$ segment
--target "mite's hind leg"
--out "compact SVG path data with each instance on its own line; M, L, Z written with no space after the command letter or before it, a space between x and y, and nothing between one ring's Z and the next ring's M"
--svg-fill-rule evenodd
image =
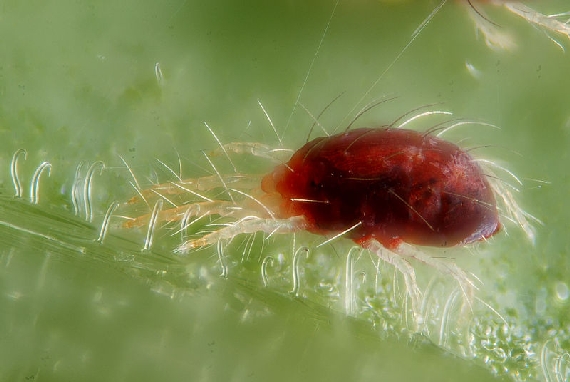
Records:
M236 206L232 201L207 201L179 206L161 211L157 214L157 222L166 222L179 221L186 218L204 215L208 215L231 216L243 212L244 209ZM123 223L123 228L128 228L141 227L147 225L151 219L152 215L153 214L149 213L133 218L128 218L128 220Z
M388 263L393 265L402 275L406 286L407 292L411 299L412 303L412 310L415 317L415 320L418 325L422 324L423 318L421 312L421 303L422 295L417 283L415 271L412 265L403 257L399 254L392 251L384 247L381 243L373 239L360 243L363 247L377 254L379 258Z
M395 251L402 256L415 259L435 269L441 273L449 275L455 279L465 298L465 302L464 307L469 307L472 311L472 305L474 298L474 293L477 288L474 283L469 277L466 272L454 263L440 258L433 257L409 244L401 243Z
M304 218L299 216L286 219L265 219L254 216L246 216L240 220L230 223L226 226L203 236L197 239L187 241L177 248L175 252L182 253L186 253L193 249L214 244L222 240L232 240L236 235L258 232L263 232L269 235L289 233L298 231L304 229L306 224Z

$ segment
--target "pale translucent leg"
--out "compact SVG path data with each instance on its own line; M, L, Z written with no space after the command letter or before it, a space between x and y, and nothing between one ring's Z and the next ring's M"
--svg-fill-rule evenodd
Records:
M452 276L457 282L462 293L465 297L466 306L471 308L476 287L470 278L462 269L452 262L430 256L419 249L411 245L403 243L399 245L397 249L393 251L387 249L380 243L374 240L364 243L364 247L377 254L383 260L391 264L403 275L407 290L412 302L412 309L414 313L417 325L421 325L423 320L423 312L421 311L422 301L422 294L417 284L415 271L413 267L407 259L413 258L435 269L441 273Z
M531 23L548 31L560 34L570 39L570 25L568 21L564 22L559 21L556 17L556 15L545 15L520 2L505 2L504 5L507 10ZM568 16L568 14L562 14L561 16Z
M435 269L441 273L449 275L455 279L465 298L466 305L472 310L472 304L474 297L476 287L465 271L451 261L445 259L433 257L412 245L401 243L396 252L402 256L415 259Z
M482 11L480 8L474 8L473 4L466 1L461 1L465 8L469 16L475 25L477 30L484 38L487 46L492 49L496 49L513 50L516 46L511 36L501 31L498 26L493 24Z
M411 299L412 303L412 310L414 314L416 323L420 325L423 319L421 316L421 305L422 295L417 283L415 271L412 265L402 256L385 248L381 243L375 240L371 240L362 245L367 249L377 254L379 258L388 263L393 265L402 275L407 288L407 292Z
M524 183L513 173L509 170L491 161L483 159L477 159L476 161L482 163L487 174L489 182L496 196L498 196L497 201L500 207L499 208L504 217L516 224L524 231L529 241L534 245L536 238L536 231L531 222L532 221L543 226L543 222L523 209L518 203L512 191L518 192L519 190L502 179L491 170L491 167L498 169L507 174L520 185Z
M228 153L243 154L251 155L258 157L272 160L274 162L281 163L292 155L293 151L292 149L276 148L257 142L232 142L227 144L223 144L220 148L214 150L209 154L212 156L224 155Z
M138 203L141 199L141 197L145 199L157 196L179 195L185 193L190 193L207 201L211 201L211 199L199 193L221 187L228 187L245 190L258 188L260 184L260 176L247 174L233 174L224 177L224 183L223 185L218 175L214 175L190 179L186 179L176 182L172 182L157 184L143 190L139 190L139 195L132 198L126 203L131 204Z
M505 210L503 211L507 218L517 224L524 232L530 242L534 245L536 241L536 230L529 220L532 220L539 224L544 224L540 220L522 209L517 202L511 191L499 180L490 178L490 184L501 202L501 207Z
M229 201L208 201L179 206L177 207L158 212L157 221L179 221L189 217L193 217L203 215L212 215L229 216L243 211L243 208L238 207L233 203ZM153 214L149 213L128 220L122 224L124 228L129 228L140 227L148 224Z
M214 244L222 240L230 240L237 235L258 232L263 232L269 235L295 232L305 228L305 221L303 217L294 217L287 219L264 219L253 216L249 216L242 219L227 225L227 226L196 239L187 241L177 248L175 252L182 253L186 253L193 249Z
M569 15L565 13L558 15L545 15L526 5L519 1L492 0L491 3L497 6L503 6L510 12L520 17L531 24L543 29L544 31L559 34L570 40L570 23L567 21L560 21L559 18ZM501 32L499 27L490 22L482 12L480 7L476 9L467 1L462 1L470 17L474 23L477 29L484 37L487 45L491 48L498 49L512 50L516 45L510 36ZM562 45L553 38L549 36L550 39L562 49Z

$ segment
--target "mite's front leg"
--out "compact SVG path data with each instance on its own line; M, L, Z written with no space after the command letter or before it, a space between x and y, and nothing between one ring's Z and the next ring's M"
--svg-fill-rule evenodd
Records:
M227 201L207 201L179 206L169 209L164 210L159 212L156 219L157 222L168 222L179 221L185 218L207 215L231 216L237 214L243 210L243 208L236 206L233 202ZM153 213L149 213L133 218L127 218L128 220L123 223L123 228L130 228L141 227L147 225L151 219Z
M254 216L247 216L237 221L230 223L226 226L203 236L197 239L187 241L177 248L176 252L185 254L194 249L214 244L221 240L230 240L238 235L259 232L263 232L270 236L276 234L292 233L304 229L306 225L305 219L301 216L293 217L286 219L265 219Z

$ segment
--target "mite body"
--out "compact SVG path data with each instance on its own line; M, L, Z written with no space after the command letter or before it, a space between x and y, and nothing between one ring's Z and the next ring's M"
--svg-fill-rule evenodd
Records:
M361 128L328 137L318 138L306 144L293 155L287 164L280 165L262 180L262 188L267 193L280 195L277 213L282 219L300 215L304 218L307 230L318 234L333 234L346 231L345 236L360 244L375 239L390 249L395 249L403 242L416 245L446 247L469 243L490 237L499 230L500 224L493 191L479 165L464 151L455 145L429 134L404 129L384 128Z
M422 246L443 247L462 246L489 238L501 230L500 215L504 215L522 228L530 239L534 239L534 230L527 220L532 217L520 208L508 189L486 168L484 172L476 160L458 146L429 133L389 127L355 129L327 137L316 138L297 150L286 162L280 161L274 170L264 176L239 174L224 175L215 170L215 175L156 185L146 190L138 190L139 196L132 199L129 204L137 204L143 198L147 203L153 198L159 197L151 213L130 218L122 226L130 228L149 224L145 248L149 247L155 227L160 222L181 222L180 230L184 231L195 220L214 215L228 219L223 225L214 224L211 231L184 242L175 251L179 253L186 253L194 249L230 240L241 234L263 232L269 235L305 231L333 238L345 237L376 254L383 260L395 266L403 276L417 321L421 322L421 294L410 259L415 259L453 277L457 282L467 304L471 304L475 287L466 273L452 261L432 256L422 250ZM274 159L277 151L258 143L236 143L222 145L218 153L249 153L261 157ZM162 211L163 201L176 206ZM510 171L497 166L518 180ZM186 195L197 201L183 200ZM183 203L175 203L182 196Z

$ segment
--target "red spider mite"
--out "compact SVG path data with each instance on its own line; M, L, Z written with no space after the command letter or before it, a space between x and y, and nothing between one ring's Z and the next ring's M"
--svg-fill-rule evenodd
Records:
M375 128L360 128L310 141L265 176L238 174L222 175L206 155L214 170L214 175L155 185L146 190L137 189L141 197L130 200L135 202L152 197L158 198L152 213L129 219L123 227L149 226L144 248L150 247L156 223L180 221L182 231L195 220L214 215L227 218L209 232L184 242L175 251L179 253L233 239L238 235L261 231L270 236L277 233L304 231L331 237L344 236L395 266L403 275L414 313L421 315L421 295L415 277L415 271L407 259L414 258L451 276L457 281L469 304L475 287L465 272L455 264L429 255L418 248L422 246L441 247L462 246L492 237L501 229L495 196L501 203L503 214L519 224L532 240L533 232L526 219L530 216L519 208L509 190L483 172L477 161L456 145L428 133L386 126ZM254 155L274 159L271 148L258 143L233 143L222 145L215 135L223 154L248 152ZM193 201L170 198L169 195L192 195ZM174 207L162 210L163 201Z
M475 288L466 273L455 264L426 254L418 246L452 247L464 245L489 238L499 231L501 226L493 187L476 161L466 152L454 144L427 133L389 127L355 129L327 137L317 138L307 143L293 154L287 162L277 165L275 169L261 179L254 175L235 174L223 177L217 170L215 175L156 185L149 189L139 191L141 197L160 196L152 213L133 218L124 223L125 228L149 224L147 242L158 221L181 221L181 230L187 229L189 219L215 215L232 218L233 222L181 244L176 251L180 253L232 239L241 234L263 231L269 235L303 230L327 236L344 236L393 265L402 273L415 315L420 319L421 293L416 282L414 269L407 259L414 258L455 278L469 305ZM252 143L231 143L221 146L222 152L249 153L266 158L272 151L268 146ZM160 211L162 199L174 204L167 195L177 195L188 193L203 200ZM507 191L499 194L512 216L526 228L525 217ZM202 193L224 188L231 200L210 199Z
M377 240L386 248L394 250L403 242L416 245L446 247L467 244L490 237L500 230L500 222L493 191L479 165L464 151L456 145L429 134L406 129L384 128L359 128L331 136L314 139L295 152L287 163L278 166L262 180L262 190L276 199L278 218L301 216L305 219L305 229L313 233L330 235L346 231L345 236L365 247L370 240Z
M190 192L204 201L183 204L170 209L140 216L126 221L123 226L130 228L158 221L180 221L192 216L219 215L238 219L236 223L182 244L177 251L182 252L214 243L222 239L230 239L241 233L305 230L316 234L327 235L341 234L368 249L374 241L388 249L397 251L403 243L424 246L449 247L468 244L494 236L501 228L494 192L481 168L469 154L454 144L428 133L389 127L376 128L358 128L327 137L316 138L297 150L286 163L282 163L259 181L257 176L236 174L224 178L221 174L158 185L139 193L144 198L156 195L174 205L165 195ZM224 187L230 195L242 196L244 201L240 203L230 196L231 200L213 200L199 193ZM259 144L236 143L221 146L223 150L242 152L244 148L261 157ZM129 203L136 203L139 198L133 198Z

